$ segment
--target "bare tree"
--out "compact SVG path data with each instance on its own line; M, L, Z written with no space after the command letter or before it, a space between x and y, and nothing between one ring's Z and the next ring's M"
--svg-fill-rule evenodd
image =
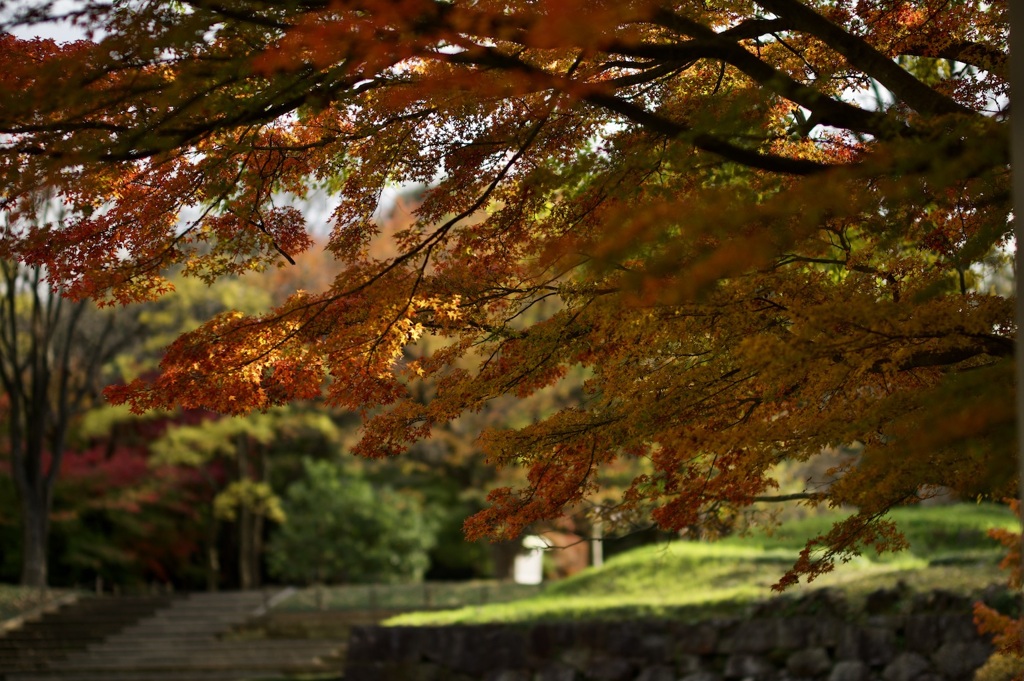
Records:
M70 429L76 418L98 398L110 361L139 335L138 315L128 315L122 310L100 310L91 302L69 300L47 285L43 268L0 259L0 387L8 400L7 437L12 474L20 504L23 535L21 584L44 588L48 580L47 549L54 486L60 469Z

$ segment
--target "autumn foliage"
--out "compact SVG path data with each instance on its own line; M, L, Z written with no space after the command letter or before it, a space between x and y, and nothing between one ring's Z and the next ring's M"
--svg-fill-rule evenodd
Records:
M990 634L997 653L1018 661L1024 661L1024 617L1014 619L981 602L974 605L974 619L979 631L983 634ZM1022 577L1022 537L1020 532L1013 532L1003 529L993 529L988 532L992 537L1006 547L1007 554L999 566L1009 572L1009 586L1019 592L1024 584ZM1010 505L1020 516L1021 509L1019 500L1013 500Z
M967 496L1013 494L1013 300L999 284L1010 236L1007 0L838 0L614 0L320 0L86 4L72 18L95 31L95 40L70 43L0 37L0 168L3 208L15 217L40 191L59 194L74 213L66 225L7 230L0 255L40 265L72 295L125 304L163 294L172 269L206 280L287 263L311 244L309 223L287 200L322 187L335 197L328 247L341 269L325 290L299 291L264 315L222 314L169 346L159 377L109 389L109 398L139 411L178 406L239 414L313 397L363 414L362 456L394 456L439 427L502 396L524 397L582 375L582 400L519 429L485 431L480 441L494 464L527 468L528 485L491 491L490 507L466 521L468 536L508 537L593 495L601 469L626 458L644 464L619 501L619 513L645 513L666 529L679 529L777 495L773 470L783 461L805 461L835 444L864 446L857 462L833 471L835 484L784 497L859 509L805 552L790 577L819 574L865 546L900 547L884 511L947 487ZM428 185L414 222L382 250L376 210L384 189L404 182ZM414 361L403 352L426 335L445 341ZM424 380L437 386L430 400L415 399L412 387ZM557 302L537 321L527 314L541 301Z

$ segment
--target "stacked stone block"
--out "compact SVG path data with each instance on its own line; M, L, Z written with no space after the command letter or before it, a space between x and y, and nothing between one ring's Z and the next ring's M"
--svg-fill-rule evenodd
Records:
M352 630L344 681L969 681L991 653L991 643L976 633L968 599L940 592L920 595L908 603L889 602L883 607L868 607L853 615L835 595L825 592L795 603L774 601L752 613L750 617L689 623L674 621L572 622L538 624L527 627L504 625L428 627L360 627ZM876 603L886 601L874 593Z

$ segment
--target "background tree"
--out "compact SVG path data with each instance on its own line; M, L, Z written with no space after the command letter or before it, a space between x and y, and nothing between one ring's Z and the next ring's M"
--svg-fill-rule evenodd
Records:
M153 446L153 464L186 467L195 470L205 483L206 508L203 514L206 531L207 588L216 589L221 580L220 533L221 524L226 521L233 523L237 564L237 585L244 590L260 585L265 520L282 522L285 518L279 497L272 483L272 469L275 454L292 451L305 452L327 449L337 440L337 428L325 414L288 408L279 408L263 414L253 414L246 417L202 420L194 424L180 424L170 427Z
M48 576L50 585L113 588L137 588L150 584L184 584L188 576L190 555L198 553L199 541L190 521L191 501L183 488L181 471L149 468L146 448L122 441L98 440L88 444L73 434L66 450L60 474L54 487L48 546ZM0 540L5 548L0 566L0 580L17 581L21 570L21 541L18 505L11 478L4 475L0 477Z
M306 459L303 463L305 476L288 487L283 504L286 521L274 530L268 548L270 572L280 579L307 584L412 581L422 579L428 564L427 553L434 543L433 529L427 521L421 505L415 496L397 493L387 487L376 486L360 476L345 472L335 462Z
M623 511L647 513L673 531L773 497L856 507L855 515L809 545L784 583L815 575L864 546L899 548L900 536L883 518L892 505L914 502L940 484L966 494L1013 494L1012 300L985 290L986 276L1010 239L1007 1L643 0L241 2L229 7L197 0L183 5L85 3L73 16L97 29L97 39L68 45L3 38L3 205L15 216L42 187L66 195L77 212L65 230L37 229L4 240L14 257L46 267L71 295L132 302L164 291L160 270L175 266L206 280L291 260L311 244L304 218L281 197L306 194L314 184L339 189L328 248L342 266L326 290L298 293L263 315L219 315L169 348L160 376L109 392L138 411L179 404L236 414L323 395L327 405L360 411L365 421L358 454L395 455L444 424L502 397L522 398L556 385L578 367L588 374L579 402L517 429L488 430L481 441L492 464L526 468L526 484L499 487L467 525L470 536L510 537L537 520L555 517L596 490L601 469L623 458L647 462L620 498ZM864 452L829 488L775 496L774 466L856 442ZM376 208L384 188L410 182L432 183L411 225L381 247ZM448 342L420 360L402 361L404 349L428 332ZM524 312L553 297L561 302L533 324L521 325ZM408 386L436 380L434 398L418 401Z
M187 485L196 500L203 540L202 552L206 587L213 590L226 583L244 589L259 587L263 573L263 550L266 520L281 521L279 495L287 483L302 475L301 457L308 455L330 456L338 447L339 431L332 414L302 404L236 419L224 419L206 411L163 417L167 426L151 443L151 466L186 468L191 474L191 484ZM192 329L213 315L242 311L251 313L267 307L280 290L294 290L296 281L320 275L317 267L273 275L269 273L243 280L233 276L208 285L190 278L174 278L174 293L144 305L141 317L148 331L143 349L121 359L124 373L133 376L153 372L167 347L182 331ZM123 411L111 414L112 425L133 420Z
M52 290L44 266L24 265L11 258L10 253L0 252L0 385L6 398L5 443L12 477L19 502L22 533L21 584L41 587L47 584L47 546L54 489L67 446L69 431L77 418L98 398L103 387L116 377L109 369L111 360L136 338L138 319L126 311L98 310L91 302L65 300L60 289ZM23 225L8 221L2 229L7 238L20 232ZM45 207L36 202L37 220L46 220Z
M266 446L280 433L271 424L283 422L279 414L235 421L218 419L217 415L203 410L152 414L140 420L123 409L107 409L90 413L89 434L93 437L108 437L114 441L141 428L150 431L144 458L153 471L175 470L179 492L191 497L194 524L201 533L203 576L206 587L215 590L225 577L242 588L252 588L260 584L263 525L265 518L278 518L277 498L270 487ZM253 312L269 306L272 294L262 279L243 283L230 276L211 285L179 276L173 278L174 293L138 307L139 322L147 331L129 351L117 356L118 371L127 378L154 373L165 347L179 335L198 326L205 319L231 310ZM220 561L225 537L220 525L231 523L233 567L237 568L225 574ZM188 581L188 576L180 574L174 577Z

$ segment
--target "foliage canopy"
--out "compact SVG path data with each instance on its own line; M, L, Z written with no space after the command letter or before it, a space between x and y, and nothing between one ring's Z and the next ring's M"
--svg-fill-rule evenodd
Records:
M510 536L595 492L596 471L625 456L648 462L625 492L618 511L649 514L664 528L680 529L772 495L777 462L813 458L827 446L860 443L859 462L834 471L835 484L798 495L812 503L850 504L859 511L807 548L786 581L827 570L862 541L898 548L901 539L883 519L885 511L946 485L965 495L1013 493L1012 300L990 286L1010 236L1007 0L615 0L318 0L191 2L84 3L70 18L95 30L95 40L70 43L0 37L2 207L15 214L41 192L58 192L74 213L67 223L4 233L0 256L38 264L73 295L128 303L164 293L171 267L207 280L291 260L311 244L307 222L285 199L325 187L337 197L328 246L342 268L325 291L300 291L264 315L221 314L170 346L158 377L108 391L111 399L140 410L177 405L243 413L314 396L364 414L363 456L393 456L436 427L503 395L529 396L583 367L584 400L523 428L484 433L481 441L494 463L527 467L527 486L493 490L489 508L467 521L469 536ZM383 240L374 218L383 189L401 183L429 184L414 225ZM403 360L403 349L426 332L449 342L416 361ZM547 298L560 302L539 322L522 323L524 312ZM437 384L432 400L416 400L409 386L425 379Z

